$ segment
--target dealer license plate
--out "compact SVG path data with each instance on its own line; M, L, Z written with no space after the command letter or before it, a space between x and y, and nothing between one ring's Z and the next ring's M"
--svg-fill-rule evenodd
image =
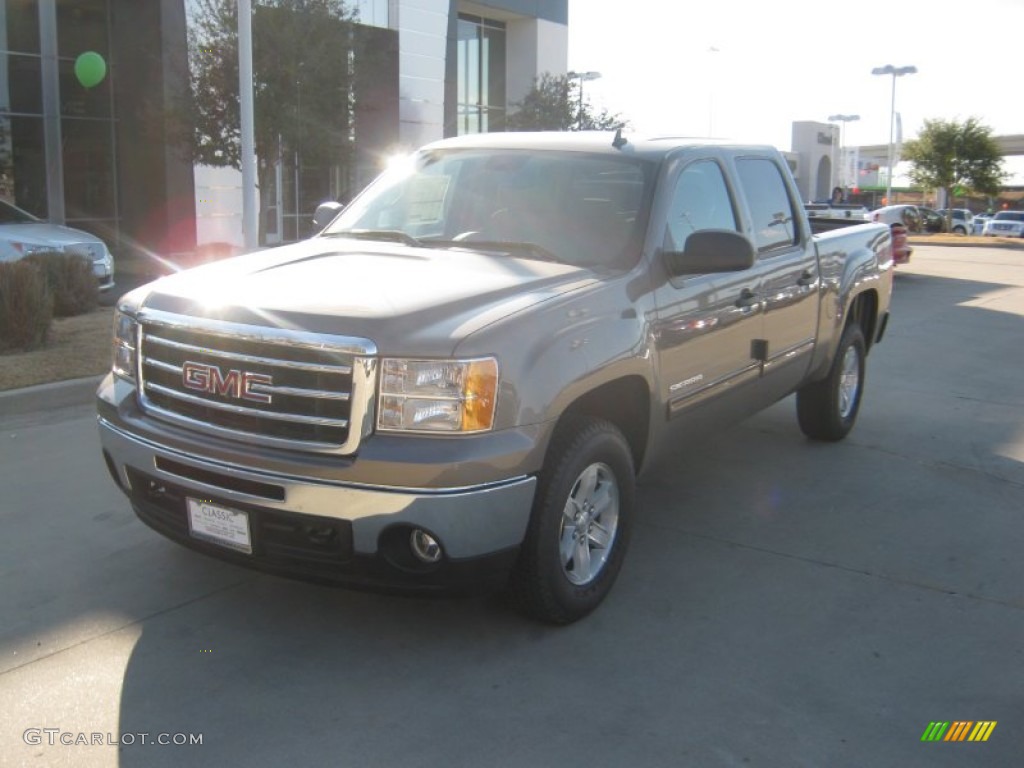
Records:
M187 498L190 532L193 537L243 552L248 554L252 553L251 539L248 516L246 512L225 507L202 500Z

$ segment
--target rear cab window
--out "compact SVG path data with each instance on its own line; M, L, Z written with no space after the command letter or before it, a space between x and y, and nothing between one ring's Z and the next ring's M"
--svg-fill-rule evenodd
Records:
M739 180L751 214L752 228L750 235L759 256L770 256L799 245L801 234L795 205L778 164L768 157L738 157L735 163Z

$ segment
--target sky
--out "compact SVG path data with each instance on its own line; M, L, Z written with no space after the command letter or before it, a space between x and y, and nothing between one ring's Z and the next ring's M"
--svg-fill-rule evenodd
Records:
M746 142L768 143L789 151L793 120L825 121L832 114L860 115L860 121L846 123L845 145L888 143L892 77L871 75L873 67L916 65L918 73L896 79L896 111L901 114L904 139L914 138L926 119L960 119L977 117L997 135L1024 133L1024 56L1024 0L980 0L976 3L908 0L817 0L569 0L569 70L600 72L602 78L584 83L584 95L595 107L621 113L638 133L694 136L718 136ZM1014 93L998 95L1001 82Z

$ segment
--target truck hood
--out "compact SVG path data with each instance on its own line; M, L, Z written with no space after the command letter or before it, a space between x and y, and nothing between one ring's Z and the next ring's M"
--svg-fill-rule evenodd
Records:
M142 306L147 309L248 324L266 325L371 339L383 354L450 355L456 344L483 327L522 310L593 283L597 279L590 269L462 248L437 249L343 239L319 237L288 246L242 256L179 273L151 284Z

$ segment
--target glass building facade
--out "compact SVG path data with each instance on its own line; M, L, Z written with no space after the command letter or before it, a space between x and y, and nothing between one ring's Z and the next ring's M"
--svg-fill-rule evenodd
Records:
M184 242L172 243L164 236L172 223L169 196L191 194L183 163L162 150L154 153L150 141L166 137L161 104L151 99L154 85L162 95L176 76L182 83L187 70L171 73L169 35L177 26L184 50L183 12L177 13L181 23L175 24L174 4L157 0L0 0L0 197L42 218L94 232L114 247L125 237L144 247L189 247L189 231L177 228ZM107 67L103 79L87 88L75 74L76 59L85 52L99 53Z
M506 26L504 22L466 14L458 14L457 68L457 125L459 134L503 131L505 126L506 98Z

